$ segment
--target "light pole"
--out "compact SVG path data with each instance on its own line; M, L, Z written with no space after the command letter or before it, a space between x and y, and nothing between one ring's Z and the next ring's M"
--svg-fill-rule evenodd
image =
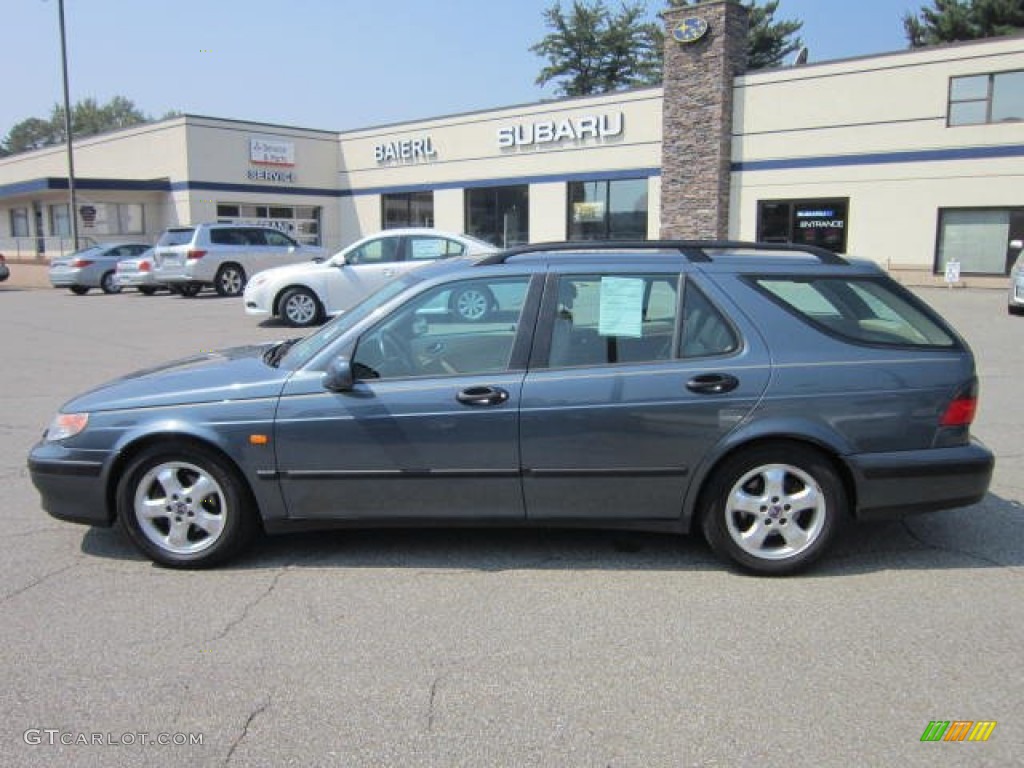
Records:
M78 251L78 229L73 150L72 121L70 103L64 13L64 0L58 0L63 82L64 112L68 169L69 213L73 243L72 251Z

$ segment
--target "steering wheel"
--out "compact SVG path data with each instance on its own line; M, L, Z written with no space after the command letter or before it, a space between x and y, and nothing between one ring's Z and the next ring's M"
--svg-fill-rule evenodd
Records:
M385 375L392 374L414 373L416 367L412 355L399 336L389 329L381 329L377 335L376 341Z

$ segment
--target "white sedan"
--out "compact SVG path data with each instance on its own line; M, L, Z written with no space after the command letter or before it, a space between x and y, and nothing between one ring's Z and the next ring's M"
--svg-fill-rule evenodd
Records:
M347 310L390 280L412 269L440 258L491 253L497 250L494 246L470 236L422 228L389 230L360 240L323 262L309 262L269 269L258 273L249 280L244 292L245 313L256 316L278 316L288 325L302 327L317 323ZM466 321L481 319L493 309L483 297L460 296L453 299L460 304L454 308Z

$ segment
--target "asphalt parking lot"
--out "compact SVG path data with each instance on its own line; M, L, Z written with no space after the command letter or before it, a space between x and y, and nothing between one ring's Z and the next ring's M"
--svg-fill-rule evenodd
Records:
M919 292L969 339L977 356L983 391L975 431L997 454L996 477L987 500L973 507L850 529L820 565L803 577L769 580L739 575L718 562L699 538L573 531L375 531L296 535L264 540L251 554L219 570L194 573L162 570L138 556L118 530L91 529L55 521L43 512L25 469L26 454L62 402L85 388L137 368L202 350L288 337L294 331L244 317L238 299L86 295L0 287L3 369L0 470L8 490L0 573L0 765L435 766L1003 766L1019 764L1024 725L1021 673L1024 618L1024 318L1007 316L1004 291L924 289ZM997 721L986 743L921 743L931 720Z

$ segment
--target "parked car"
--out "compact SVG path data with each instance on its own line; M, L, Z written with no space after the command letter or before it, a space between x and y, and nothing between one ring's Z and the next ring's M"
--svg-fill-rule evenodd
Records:
M324 249L300 244L284 233L274 228L234 224L208 224L168 228L158 240L155 250L155 276L158 281L186 296L195 296L205 285L210 285L222 296L237 296L242 294L249 276L271 267L302 262L324 257Z
M455 256L491 253L497 250L490 244L469 236L422 228L390 230L361 239L322 263L311 262L268 270L255 275L244 292L245 313L260 317L278 316L289 326L304 327L319 323L352 307L386 282L405 272L436 260ZM460 312L482 318L491 307L490 298L475 294L456 295Z
M116 280L116 271L118 263L122 260L135 257L145 252L150 246L139 243L107 243L92 246L63 257L52 259L49 269L49 279L53 287L66 288L78 295L84 295L92 288L100 288L106 294L118 293L121 289Z
M9 267L7 266L5 257L0 253L0 282L6 281L10 274Z
M138 549L160 564L186 568L219 563L240 552L255 533L350 525L580 525L704 533L715 553L760 575L793 573L820 557L847 518L874 519L972 504L985 496L994 466L993 454L969 435L979 393L974 358L965 341L929 307L873 264L811 247L684 243L536 245L483 257L449 259L406 273L307 338L204 354L117 380L66 402L29 456L29 470L47 511L57 518L103 526L119 518ZM482 323L432 311L440 297L468 286L521 299Z
M1008 298L1008 313L1017 315L1024 314L1024 249L1024 244L1020 241L1012 241L1010 246L1018 250L1017 260L1011 270Z
M150 248L137 257L118 262L115 275L117 284L122 288L134 288L145 295L152 295L165 286L157 281L153 271L154 248Z

